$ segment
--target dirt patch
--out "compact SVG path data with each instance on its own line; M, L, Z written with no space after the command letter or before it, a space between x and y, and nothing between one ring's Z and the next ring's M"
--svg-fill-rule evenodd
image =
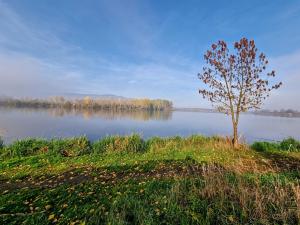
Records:
M95 168L91 167L87 167L72 169L57 175L36 177L37 178L30 177L24 178L20 180L15 181L3 180L0 183L0 190L4 191L7 190L13 190L25 188L53 188L65 184L69 184L69 185L82 183L90 181L95 181L107 183L112 183L134 179L138 180L143 179L156 179L171 178L191 176L198 176L202 174L207 170L208 166L198 165L181 165L171 164L169 165L159 164L153 169L144 171L144 170L139 168L139 166L134 167L129 170L115 172L104 168L104 169ZM225 169L218 165L209 165L209 170L221 171Z
M295 157L287 156L282 154L270 153L265 152L261 153L261 155L268 160L268 164L274 169L279 172L294 172L292 171L300 172L300 159L299 159Z

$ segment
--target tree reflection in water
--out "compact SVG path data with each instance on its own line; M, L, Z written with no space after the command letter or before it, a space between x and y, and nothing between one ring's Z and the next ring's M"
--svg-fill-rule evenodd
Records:
M121 110L99 109L85 109L63 108L41 108L23 107L15 108L14 106L14 110L17 110L26 113L44 112L48 114L53 117L76 116L82 116L83 118L88 120L94 118L99 118L107 120L126 119L130 119L139 121L160 120L168 120L172 119L172 110L167 110L169 109L163 110ZM3 111L3 109L11 110L11 107L1 107Z

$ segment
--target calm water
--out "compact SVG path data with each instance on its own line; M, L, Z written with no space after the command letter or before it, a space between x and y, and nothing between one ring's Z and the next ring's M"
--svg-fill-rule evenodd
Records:
M92 140L98 139L107 135L123 135L135 133L139 133L145 138L153 136L175 136L173 135L187 136L192 134L215 135L231 135L231 127L230 118L222 114L216 113L186 112L175 111L173 112L126 112L97 111L99 112L50 109L52 110L38 109L22 109L0 108L0 134L4 139L7 144L17 139L28 137L42 137L46 138L63 137L86 135ZM249 142L256 140L280 140L286 137L292 136L300 140L300 118L291 118L264 116L246 114L241 116L239 133Z

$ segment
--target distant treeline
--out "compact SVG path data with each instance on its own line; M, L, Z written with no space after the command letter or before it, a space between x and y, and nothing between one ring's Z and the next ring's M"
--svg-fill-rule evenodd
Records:
M172 108L172 102L167 100L157 99L114 99L96 98L92 98L88 96L81 99L68 99L61 96L57 96L44 99L32 99L26 98L22 99L10 98L0 98L0 106L17 107L48 108L56 108L79 109L89 109L102 110L100 109L109 110L155 110L168 110Z
M296 110L290 109L286 109L288 110L280 109L282 110L277 111L279 110L270 111L272 110L261 110L252 112L253 114L269 116L273 116L286 117L300 117L300 112Z

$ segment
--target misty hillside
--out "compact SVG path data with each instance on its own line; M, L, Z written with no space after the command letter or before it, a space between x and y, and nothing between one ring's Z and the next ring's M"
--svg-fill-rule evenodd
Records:
M104 94L100 95L96 94L91 94L75 93L64 93L63 96L67 98L82 98L88 96L92 98L96 98L109 99L114 99L112 100L121 99L129 99L129 98L122 96L115 95L111 94Z

